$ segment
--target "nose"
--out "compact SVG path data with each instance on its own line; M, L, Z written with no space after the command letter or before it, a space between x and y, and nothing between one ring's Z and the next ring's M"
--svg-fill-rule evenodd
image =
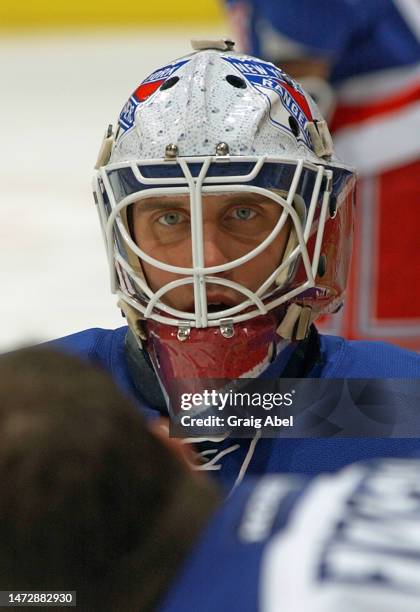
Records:
M204 224L203 249L204 247L204 263L205 267L210 267L222 265L230 261L227 255L227 249L226 236L223 236L214 223Z

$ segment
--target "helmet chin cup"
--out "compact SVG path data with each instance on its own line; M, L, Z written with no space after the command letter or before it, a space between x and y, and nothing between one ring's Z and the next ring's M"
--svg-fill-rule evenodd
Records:
M147 339L145 345L166 398L170 398L169 407L171 417L177 417L181 405L176 400L184 393L202 393L206 389L220 389L236 379L258 377L268 366L285 344L277 333L278 315L272 312L235 325L231 336L227 337L224 326L203 329L189 328L186 339L180 338L179 331L186 328L164 325L149 320L145 325Z

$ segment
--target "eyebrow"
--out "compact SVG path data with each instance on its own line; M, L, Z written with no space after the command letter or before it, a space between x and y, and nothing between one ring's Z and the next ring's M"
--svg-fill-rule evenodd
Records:
M169 208L180 208L189 209L190 203L189 199L185 201L173 200L169 199L156 201L152 200L142 200L135 202L136 206L136 211L140 213L161 210L166 210ZM249 204L273 203L270 199L265 196L248 192L243 193L236 193L227 197L223 204L228 206L242 203Z
M265 196L257 193L247 192L242 193L237 193L233 194L226 199L226 204L238 204L242 203L251 204L260 204L265 202L267 203L272 201Z
M135 202L135 208L136 212L141 212L139 213L157 210L165 210L169 208L176 207L182 207L186 208L188 203L185 203L183 207L180 202L178 202L171 200L167 200L166 202L160 201L153 201L147 200L143 201L142 200ZM188 205L189 208L189 202Z

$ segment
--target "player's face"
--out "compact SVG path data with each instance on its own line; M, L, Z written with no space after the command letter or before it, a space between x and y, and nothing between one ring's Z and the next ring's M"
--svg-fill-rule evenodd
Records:
M269 199L255 193L208 196L203 197L203 224L204 266L209 267L228 263L248 253L255 248L271 233L283 210L281 206ZM134 204L133 216L135 241L145 253L164 263L184 267L192 267L192 254L190 216L190 202L187 196L168 196L163 198L151 198ZM237 283L255 292L279 264L282 258L289 232L289 226L287 222L282 231L263 252L242 265L215 275ZM194 310L193 284L188 284L173 289L163 296L162 301L174 308L190 312ZM220 304L232 306L244 301L244 295L233 289L217 284L209 284L207 290L208 306ZM157 268L142 261L143 270L149 285L154 292L180 276Z

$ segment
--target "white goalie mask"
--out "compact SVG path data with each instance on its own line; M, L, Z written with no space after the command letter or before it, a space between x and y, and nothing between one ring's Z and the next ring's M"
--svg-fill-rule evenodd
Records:
M109 127L98 161L94 189L109 260L112 288L134 331L140 337L144 335L144 322L152 322L150 330L165 324L176 330L179 341L189 338L193 329L218 331L225 338L232 337L240 324L275 314L277 334L284 338L303 338L311 322L320 314L337 310L343 301L352 241L352 217L355 173L335 158L329 131L316 106L299 85L273 64L234 52L229 41L196 45L197 51L155 71L139 85L122 110L116 131ZM227 198L234 198L236 208L224 218L224 257L222 263L209 262L205 245L213 240L205 224L224 214ZM249 203L254 197L261 211L271 211L261 227L249 224L239 241L233 231L241 221L250 221ZM184 231L172 240L183 247L179 252L158 233L179 224L181 214ZM151 211L165 229L149 224ZM161 250L151 241L156 227ZM189 296L189 300L176 300L180 294ZM238 213L241 197L246 204ZM133 207L148 213L144 218Z

